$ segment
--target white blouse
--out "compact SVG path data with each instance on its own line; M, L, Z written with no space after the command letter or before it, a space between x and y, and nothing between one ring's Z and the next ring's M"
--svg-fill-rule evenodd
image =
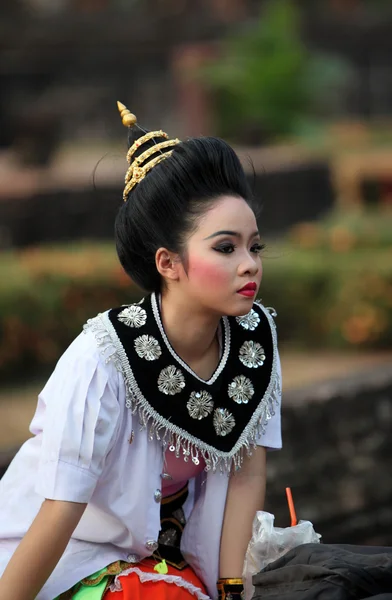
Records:
M30 427L33 437L25 442L0 482L0 577L20 541L36 516L44 499L89 503L60 561L36 599L51 600L83 578L117 560L136 562L152 554L160 529L160 498L164 451L156 440L149 440L146 430L141 428L137 417L127 407L124 380L113 361L106 362L98 349L93 333L89 330L78 336L62 356L38 399L38 405ZM216 597L216 582L218 575L219 547L228 483L227 474L202 472L191 484L191 492L185 506L187 522L182 539L182 550L185 557L204 582L212 598ZM281 448L280 406L257 441L259 445L274 449Z

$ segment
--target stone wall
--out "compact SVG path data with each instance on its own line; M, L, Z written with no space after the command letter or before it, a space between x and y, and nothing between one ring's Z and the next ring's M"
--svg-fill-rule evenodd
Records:
M292 487L298 518L311 520L326 543L346 543L392 545L392 366L383 366L341 380L315 385L305 389L288 392L284 396L282 419L284 446L283 451L269 454L267 497L266 510L276 514L276 526L288 526L289 520L284 487Z

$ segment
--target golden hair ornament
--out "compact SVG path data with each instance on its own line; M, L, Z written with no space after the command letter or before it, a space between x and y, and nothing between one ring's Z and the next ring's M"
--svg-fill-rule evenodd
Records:
M117 106L121 116L122 122L125 127L132 127L137 123L137 119L135 115L128 110L126 106L122 103L118 101L117 102Z
M127 153L127 159L129 166L125 178L125 188L123 194L124 201L126 201L129 193L145 176L152 168L167 158L172 154L172 150L168 151L166 150L176 145L182 140L176 139L169 139L169 135L161 130L149 132L137 139L129 149ZM119 110L123 125L127 127L132 127L137 124L137 117L129 111L125 105L118 101L117 104ZM164 138L163 142L156 143L132 160L132 158L136 151L149 141L155 139ZM151 158L155 153L158 156Z
M137 139L129 149L127 155L127 160L130 165L132 161L133 154L138 150L138 148L148 141L154 138L158 138L163 137L161 138L169 139L169 135L161 130L157 131L152 131L147 133L143 136Z

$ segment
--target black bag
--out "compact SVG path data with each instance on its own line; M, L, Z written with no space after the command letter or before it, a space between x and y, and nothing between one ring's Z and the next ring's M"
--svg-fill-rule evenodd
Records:
M255 590L252 600L366 600L370 598L374 600L392 600L392 548L386 547L315 544L304 544L291 550L257 574L252 577Z

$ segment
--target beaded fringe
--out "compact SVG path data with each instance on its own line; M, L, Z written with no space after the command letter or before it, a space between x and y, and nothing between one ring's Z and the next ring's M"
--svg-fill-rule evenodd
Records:
M245 428L230 454L219 451L204 443L168 421L156 412L143 397L138 387L124 349L111 323L107 313L101 313L94 318L89 320L84 327L84 332L91 330L106 364L112 362L124 378L126 393L126 405L139 420L141 429L146 429L150 441L156 440L160 442L165 450L173 451L178 459L182 453L184 461L190 460L198 466L201 456L204 460L206 465L205 470L215 472L219 470L229 475L231 471L240 469L245 455L250 456L259 436L265 432L265 428L269 420L275 415L275 407L279 406L281 394L280 377L276 367L276 338L275 325L268 309L264 309L272 325L272 331L274 343L274 360L270 384L257 410L259 414L256 419L252 419Z

